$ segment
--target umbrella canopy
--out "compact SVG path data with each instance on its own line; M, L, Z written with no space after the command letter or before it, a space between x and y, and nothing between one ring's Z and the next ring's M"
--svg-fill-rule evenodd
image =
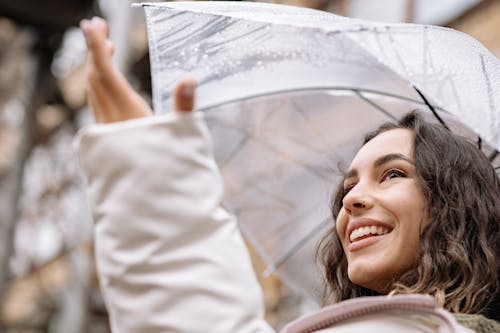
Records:
M350 19L310 9L260 3L210 1L206 2L144 3L148 25L155 111L162 113L172 109L172 89L181 77L189 74L198 81L197 109L204 111L215 143L215 156L225 182L225 206L237 216L247 237L268 262L270 271L276 271L291 285L316 298L321 292L320 275L314 263L314 250L323 230L332 222L329 205L332 190L340 180L339 161L346 167L361 144L364 134L386 121L394 120L413 109L424 109L430 120L439 121L452 130L477 142L498 169L500 159L496 152L500 147L500 92L495 88L500 82L500 62L475 40L464 34L445 28L408 24L389 24Z

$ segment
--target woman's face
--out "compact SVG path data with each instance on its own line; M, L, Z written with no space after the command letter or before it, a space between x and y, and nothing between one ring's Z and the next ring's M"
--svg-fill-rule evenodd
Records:
M406 129L394 129L379 134L360 149L351 164L343 186L348 193L344 196L343 204L335 224L348 262L348 276L354 284L383 293L388 292L393 278L415 266L419 250L420 232L427 220L426 203L416 172L413 154L413 131Z

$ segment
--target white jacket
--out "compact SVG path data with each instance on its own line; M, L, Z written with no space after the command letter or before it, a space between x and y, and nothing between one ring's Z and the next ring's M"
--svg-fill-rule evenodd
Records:
M97 266L102 290L108 309L113 332L128 333L153 333L166 332L189 333L203 332L226 333L274 332L263 319L262 294L251 265L250 259L233 216L220 207L223 189L220 175L213 159L211 140L201 113L172 113L164 116L137 119L119 123L91 126L81 132L77 141L79 156L88 184L88 195L95 223L95 239ZM438 326L453 319L445 314L437 322L429 319L426 311L434 311L433 300L417 294L416 304L425 303L425 312L408 314L397 309L385 312L384 317L366 312L366 303L384 303L385 299L355 300L323 311L290 325L290 332L364 332L370 327L372 333L394 331L398 328L405 332L435 332ZM345 322L346 315L335 316L343 311L360 314L353 320ZM334 318L344 320L334 328L326 328L333 324ZM441 332L453 332L454 323L450 328ZM362 311L353 312L361 303Z

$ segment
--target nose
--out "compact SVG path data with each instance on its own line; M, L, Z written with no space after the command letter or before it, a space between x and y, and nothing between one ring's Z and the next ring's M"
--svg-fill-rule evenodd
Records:
M355 215L372 207L373 203L371 196L367 195L365 191L360 190L355 187L344 197L343 202L343 206L346 211L349 215Z

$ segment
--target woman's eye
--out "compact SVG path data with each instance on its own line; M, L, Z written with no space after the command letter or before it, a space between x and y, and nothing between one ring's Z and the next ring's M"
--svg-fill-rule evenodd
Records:
M399 170L390 170L384 174L383 180L387 180L400 177L405 177L406 175L405 173Z

